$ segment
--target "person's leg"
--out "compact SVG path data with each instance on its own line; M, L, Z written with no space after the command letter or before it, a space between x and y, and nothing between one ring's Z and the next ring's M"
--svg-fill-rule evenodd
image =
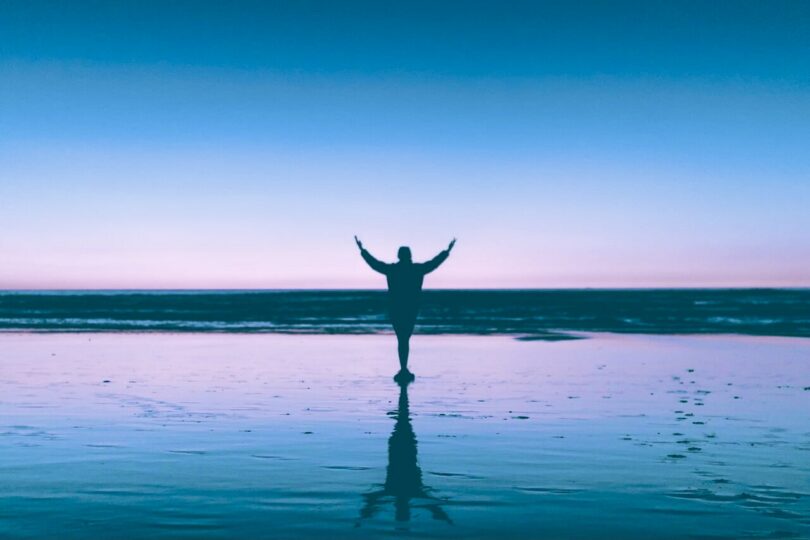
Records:
M398 354L400 366L399 376L412 380L413 376L408 370L409 348L409 341L414 329L416 319L415 314L405 311L393 311L391 314L391 320L398 342Z
M398 329L396 332L398 343L398 352L401 371L407 371L407 367L409 354L409 345L410 333L402 329Z

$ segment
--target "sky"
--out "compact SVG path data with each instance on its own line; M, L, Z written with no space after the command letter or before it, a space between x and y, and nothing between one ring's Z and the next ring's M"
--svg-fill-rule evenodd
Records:
M417 260L429 259L457 237L452 257L425 282L433 288L664 287L810 286L810 3L794 1L679 2L395 1L41 1L0 1L0 289L109 288L380 288L385 280L364 266L352 239L356 233L377 258L394 261L399 245L410 245Z

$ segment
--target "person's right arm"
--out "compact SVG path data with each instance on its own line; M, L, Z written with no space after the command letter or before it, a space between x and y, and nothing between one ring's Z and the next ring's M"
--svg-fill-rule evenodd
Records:
M447 249L441 252L434 258L426 262L421 264L423 274L429 273L433 271L437 268L447 259L455 244L456 240L455 237L450 243Z
M363 246L359 240L355 235L355 240L357 244L360 251L362 257L369 266L374 270L380 273L385 274L387 273L387 269L389 265L377 259L370 254Z

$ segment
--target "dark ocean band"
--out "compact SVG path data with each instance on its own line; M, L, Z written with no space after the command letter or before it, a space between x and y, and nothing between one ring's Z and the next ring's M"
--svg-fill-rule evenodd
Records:
M425 290L417 334L504 334L540 338L563 338L566 332L608 332L662 334L737 334L810 337L810 289L678 289L666 290ZM362 334L390 332L385 291L5 291L0 292L0 331L134 331L341 334Z

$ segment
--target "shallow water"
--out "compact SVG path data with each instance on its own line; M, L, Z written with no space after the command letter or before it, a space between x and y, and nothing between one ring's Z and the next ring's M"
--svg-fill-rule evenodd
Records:
M411 362L418 379L405 390L394 384L395 347L390 336L316 336L191 334L3 334L0 343L0 538L290 538L294 537L375 538L388 535L441 538L810 538L810 340L782 338L593 335L591 339L556 342L522 342L503 337L461 336L415 336Z

